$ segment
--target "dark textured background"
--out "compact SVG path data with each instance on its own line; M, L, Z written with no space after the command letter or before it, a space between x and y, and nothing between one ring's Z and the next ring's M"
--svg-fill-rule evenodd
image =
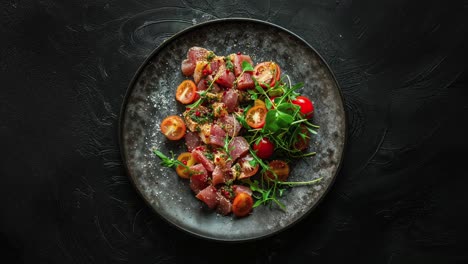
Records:
M374 1L262 1L175 1L125 0L35 1L4 0L0 4L0 135L2 139L0 171L0 257L4 263L190 263L200 260L210 263L339 263L352 260L368 263L468 263L468 175L467 170L468 74L465 67L468 56L468 1L406 1L396 0ZM319 51L330 64L344 93L349 119L349 140L342 169L332 189L317 209L296 226L266 240L242 244L222 244L198 239L176 229L155 215L136 193L125 174L119 151L117 132L120 105L132 76L148 54L164 39L185 27L211 19L234 16L255 18L273 22L300 35Z

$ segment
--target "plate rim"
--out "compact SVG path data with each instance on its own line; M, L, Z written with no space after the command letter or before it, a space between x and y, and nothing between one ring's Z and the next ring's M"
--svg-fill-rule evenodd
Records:
M329 192L342 168L345 153L348 139L348 114L346 110L346 105L342 90L333 71L330 66L320 53L305 40L301 37L290 30L271 22L252 18L234 17L229 18L222 18L210 20L193 25L179 31L164 41L151 51L137 69L132 78L127 88L120 107L118 125L118 140L120 155L122 159L125 172L134 188L147 206L160 218L165 220L166 222L180 230L190 234L195 237L213 241L233 243L261 240L275 235L284 231L292 227L300 222L312 212L322 202ZM242 239L237 238L231 239L226 239L213 236L203 235L183 227L160 214L150 203L137 185L135 176L131 174L127 165L126 153L123 142L123 138L124 118L129 98L132 93L139 76L152 58L165 47L170 43L179 37L187 33L208 25L229 22L248 22L261 24L276 28L285 32L296 38L302 42L316 54L325 65L332 77L333 81L337 87L340 100L343 106L344 118L344 134L342 151L337 168L329 184L321 196L311 208L293 222L282 228L263 235Z

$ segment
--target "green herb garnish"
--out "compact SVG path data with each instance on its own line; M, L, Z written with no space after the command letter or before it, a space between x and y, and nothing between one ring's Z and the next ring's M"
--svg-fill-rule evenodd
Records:
M245 137L249 143L255 143L265 137L274 143L278 152L292 158L308 157L317 154L314 152L305 153L297 147L301 140L305 142L310 139L310 135L317 134L316 130L320 127L313 124L305 117L300 112L300 107L292 102L298 95L297 90L303 87L302 82L292 86L282 81L276 82L275 86L265 89L259 85L254 77L255 89L248 90L252 100L262 100L269 111L266 114L264 127L260 129L250 129L245 120L245 115L248 109L243 114L238 116L238 120L244 127L249 129L250 135ZM249 64L245 63L245 69L249 69ZM281 95L274 98L270 94Z
M234 66L232 62L230 57L228 56L227 55L224 59L225 61L226 69L230 71L233 71L234 70Z
M247 61L243 61L242 64L242 68L244 72L247 71L254 71L254 69L252 65L248 62Z
M185 167L183 168L189 169L189 167L180 161L174 158L174 154L171 150L170 152L172 157L170 158L158 150L157 149L153 149L153 153L158 156L161 160L161 161L160 165L162 166L172 168L170 167L180 166L178 165Z
M209 62L213 60L216 56L214 53L215 52L210 51L207 56L207 61L209 61Z

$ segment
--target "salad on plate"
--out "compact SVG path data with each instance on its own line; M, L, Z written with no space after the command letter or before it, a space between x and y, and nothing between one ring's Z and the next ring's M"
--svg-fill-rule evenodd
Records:
M181 62L182 73L188 78L179 84L175 91L176 100L185 106L185 111L180 115L167 116L160 124L160 130L169 141L184 141L188 151L179 154L167 153L154 149L154 153L161 159L161 165L175 168L177 175L190 182L190 187L196 198L202 201L209 208L223 215L233 214L237 217L245 217L252 213L254 208L261 205L277 206L286 211L286 206L280 200L288 187L316 184L322 179L316 178L303 182L290 181L291 161L312 156L316 153L309 151L311 140L316 133L319 127L312 123L314 112L314 103L308 98L297 91L304 86L300 83L292 85L288 75L282 76L280 65L272 61L266 61L255 64L250 56L241 52L224 56L218 56L212 51L199 47L191 47L187 53L187 58Z

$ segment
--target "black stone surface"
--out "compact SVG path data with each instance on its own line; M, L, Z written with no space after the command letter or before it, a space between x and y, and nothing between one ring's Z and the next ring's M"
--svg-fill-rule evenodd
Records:
M0 135L2 139L0 202L0 234L2 263L213 263L339 263L354 261L366 263L468 263L467 184L466 160L468 109L467 75L468 14L466 1L297 1L293 3L282 1L49 1L26 1L8 0L0 2ZM331 66L343 91L349 120L349 138L343 166L331 190L321 204L298 225L266 240L236 244L226 244L198 239L173 227L153 213L137 194L124 171L118 143L118 115L125 91L133 75L146 56L166 38L192 24L223 17L249 17L269 21L284 27L301 36L319 51Z

